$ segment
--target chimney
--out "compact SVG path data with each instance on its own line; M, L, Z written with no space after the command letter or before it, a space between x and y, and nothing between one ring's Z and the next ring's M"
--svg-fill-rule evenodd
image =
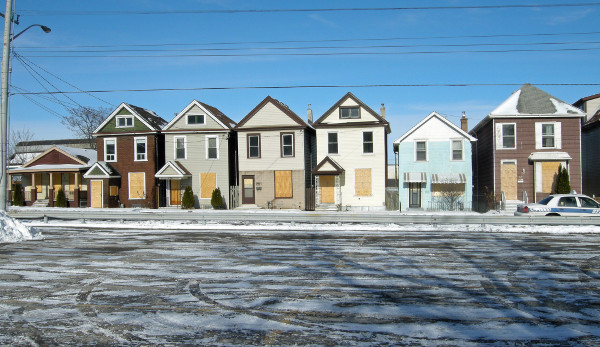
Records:
M312 114L311 104L308 104L307 117L309 123L313 123L313 112Z
M465 111L462 112L461 123L461 129L466 132L468 133L468 118L466 118L466 116Z
M380 111L381 117L385 119L385 112L386 110L383 102L381 105Z

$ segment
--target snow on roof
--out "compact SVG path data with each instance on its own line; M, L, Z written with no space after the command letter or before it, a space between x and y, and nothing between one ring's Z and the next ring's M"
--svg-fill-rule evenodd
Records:
M560 100L530 84L525 84L502 103L493 111L490 114L490 116L510 116L537 115L584 116L585 114L579 109L565 102Z
M94 164L97 160L97 151L95 150L72 147L57 145L56 147L61 150L81 160L86 162L90 166Z

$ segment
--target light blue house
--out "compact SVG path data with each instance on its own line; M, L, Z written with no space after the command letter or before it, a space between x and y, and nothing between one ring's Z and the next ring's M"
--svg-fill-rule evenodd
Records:
M433 112L394 142L394 152L398 155L399 207L400 211L415 210L470 210L472 202L472 143L477 140L468 134L467 120L463 114L461 121L461 129L436 112Z

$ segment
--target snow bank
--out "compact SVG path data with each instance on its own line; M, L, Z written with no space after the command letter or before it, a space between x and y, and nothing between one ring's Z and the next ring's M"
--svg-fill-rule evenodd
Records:
M0 243L9 242L19 242L25 240L40 239L42 235L34 229L26 226L18 220L14 219L7 215L4 211L0 211Z

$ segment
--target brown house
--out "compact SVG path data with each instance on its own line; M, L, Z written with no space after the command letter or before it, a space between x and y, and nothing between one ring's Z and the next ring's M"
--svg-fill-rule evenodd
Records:
M556 174L561 165L569 170L571 188L581 192L582 188L581 141L581 122L585 115L582 111L554 97L530 84L525 84L486 117L469 132L477 139L473 156L474 206L482 209L487 196L493 194L505 203L504 208L513 210L519 202L537 202L553 192Z
M89 179L90 185L88 202L90 207L135 207L158 208L158 182L154 175L164 165L164 139L160 131L167 122L152 111L122 102L93 133L97 140L97 156L98 162L85 173L84 177Z

